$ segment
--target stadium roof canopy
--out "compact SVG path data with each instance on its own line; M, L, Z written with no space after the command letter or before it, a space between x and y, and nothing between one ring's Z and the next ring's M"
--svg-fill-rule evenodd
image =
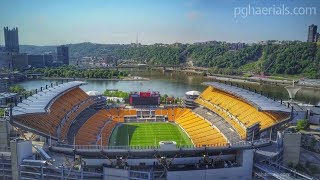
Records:
M193 96L199 96L200 94L200 92L198 91L189 91L185 93L186 95Z
M208 85L236 96L242 99L256 107L260 110L265 111L276 111L287 112L291 112L291 109L277 101L272 100L274 99L267 98L267 97L251 91L241 88L234 86L216 82L205 82L204 84Z
M102 93L98 91L87 91L89 92L85 92L90 96L97 96L102 95Z
M26 99L25 99L20 103L17 106L13 107L12 114L13 116L18 115L30 113L42 113L47 112L47 108L54 99L61 94L81 85L86 84L85 82L79 81L71 81L73 82L64 83L56 86L50 87L31 96Z

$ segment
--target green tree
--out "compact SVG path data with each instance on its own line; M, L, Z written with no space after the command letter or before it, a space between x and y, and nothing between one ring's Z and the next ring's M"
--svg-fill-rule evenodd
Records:
M13 85L15 86L11 86L9 89L9 91L13 93L17 93L21 94L26 91L22 86L18 85Z
M108 78L106 79L113 78L119 78L128 76L128 73L125 71L121 71L106 69L99 68L95 69L76 69L76 67L72 66L60 66L62 67L54 68L35 68L30 71L33 72L39 72L43 73L47 77L57 77L74 78L78 77L79 78Z
M129 93L122 91L114 91L106 90L103 94L105 95L103 96L114 97L118 97L122 98L126 101L129 97Z
M297 125L296 126L297 130L303 130L308 129L310 125L308 120L306 119L302 119L297 121Z
M0 117L3 117L5 112L5 109L4 108L0 108Z

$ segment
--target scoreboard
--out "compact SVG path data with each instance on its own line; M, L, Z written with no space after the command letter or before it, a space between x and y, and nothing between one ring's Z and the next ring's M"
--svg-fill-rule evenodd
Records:
M152 92L149 91L145 92L131 92L129 96L129 101L130 105L134 105L132 106L139 105L137 106L142 105L160 105L160 96L159 92Z

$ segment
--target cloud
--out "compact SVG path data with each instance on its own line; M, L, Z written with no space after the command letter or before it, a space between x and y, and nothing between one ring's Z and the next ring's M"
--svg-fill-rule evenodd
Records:
M200 19L202 15L201 14L199 11L191 11L187 12L186 16L188 20L193 21L195 21L199 19L199 17Z

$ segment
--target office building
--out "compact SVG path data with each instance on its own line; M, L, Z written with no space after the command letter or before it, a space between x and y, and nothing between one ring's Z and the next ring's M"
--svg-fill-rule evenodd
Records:
M307 42L316 42L317 38L317 26L313 24L309 26L308 33L308 38Z
M11 68L11 54L7 52L0 52L0 70L7 70Z
M44 55L28 55L28 65L31 67L40 68L45 67L45 64Z
M34 67L39 68L48 67L52 66L53 61L53 57L52 54L45 54L43 55L28 55L28 64L30 67Z
M7 92L9 88L9 79L7 78L1 78L0 76L0 93Z
M9 52L19 52L19 47L18 32L18 28L9 29L8 27L4 27L4 31L5 45L5 50Z
M13 53L15 54L11 54L11 59L12 69L15 70L23 70L28 69L28 55L25 53Z
M44 57L44 64L47 68L48 67L52 66L53 60L53 55L51 54L44 54L43 57L44 55L43 59Z
M67 46L63 45L59 46L57 48L57 61L58 61L64 64L69 65L69 51Z

